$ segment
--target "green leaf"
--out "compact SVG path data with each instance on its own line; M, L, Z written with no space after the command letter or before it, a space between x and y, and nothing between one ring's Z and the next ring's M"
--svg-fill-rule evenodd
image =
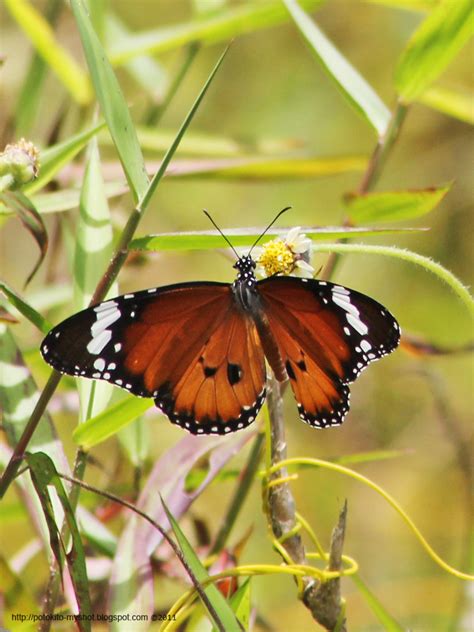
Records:
M53 485L61 503L72 540L72 545L70 551L66 552L63 544L66 559L75 594L78 604L80 617L76 620L80 631L89 632L91 629L91 606L84 550L73 510L69 502L68 496L53 462L48 455L42 452L37 452L26 456L35 487L40 496L46 516L50 516L48 485ZM58 529L54 522L54 517L52 512L53 524L48 520L51 536L56 531L56 538L60 538Z
M41 215L46 214L62 212L78 208L80 200L81 193L79 189L62 189L57 191L41 193L31 196L31 200ZM129 190L125 180L118 182L112 181L104 184L104 193L107 199L123 195ZM6 214L8 210L0 206L0 214Z
M177 233L166 233L142 236L132 240L128 249L132 250L159 251L166 250L204 250L221 248L225 247L222 236L211 231L184 231ZM402 228L331 227L316 228L312 227L302 227L302 231L309 238L315 241L338 238L350 238L396 232L409 232L421 229ZM245 229L226 229L225 233L231 240L234 247L240 247L251 246L262 231L262 227ZM284 228L280 229L272 229L266 233L266 239L285 236L289 229Z
M213 584L209 584L203 589L218 618L215 622L218 629L228 632L238 631L243 629L227 601L217 588ZM163 500L162 499L163 506L175 536L184 558L194 574L197 580L202 583L209 579L209 575L182 531ZM212 613L209 613L213 619Z
M69 52L59 44L51 27L42 15L27 0L5 0L5 5L29 38L35 48L79 105L84 105L90 102L92 95L90 84L88 78L80 67L71 56Z
M103 122L76 135L72 136L67 140L40 152L40 169L38 177L31 183L22 188L24 193L30 195L42 188L53 179L55 175L83 149L94 135L106 125Z
M40 250L39 258L33 269L25 281L25 288L32 279L38 270L46 255L48 244L48 237L45 225L41 216L30 199L20 191L9 191L11 192L0 193L0 199L5 205L16 213L24 226L32 236L37 243Z
M166 71L159 61L149 56L139 56L125 63L125 68L137 83L142 91L151 96L153 102L161 102L165 96L169 81ZM127 41L133 34L119 18L109 11L105 22L106 38L107 43L112 42Z
M15 137L18 138L30 136L31 129L38 114L40 101L43 97L43 90L48 72L48 67L42 56L35 52L29 64L28 70L23 80L16 105L14 109L15 125ZM47 22L54 28L57 22L62 9L63 5L61 0L50 0L45 10Z
M46 334L51 329L52 325L39 313L30 305L26 302L11 288L4 282L0 281L0 291L3 292L13 306L34 325L43 333Z
M205 44L213 44L227 41L240 35L277 25L288 21L288 15L281 3L273 0L268 2L248 2L245 6L230 7L212 15L189 22L137 34L126 39L115 43L109 50L109 54L112 64L119 65L130 59L139 55L156 53L181 48L187 44L198 42ZM324 0L302 0L301 4L308 10L313 10L322 4Z
M440 112L467 123L474 125L474 93L466 90L457 88L456 89L439 86L431 86L418 97L417 101Z
M143 158L129 110L116 77L106 57L105 52L94 30L88 17L87 12L81 0L71 0L72 9L78 26L85 55L98 101L115 145L126 176L136 202L141 199L148 186L148 179Z
M451 184L436 188L432 187L425 189L390 192L371 193L360 195L351 193L345 200L351 220L356 223L363 222L396 221L411 219L425 215L435 208L449 191Z
M143 399L131 396L126 396L117 403L110 406L105 410L96 416L89 419L74 430L73 435L74 441L85 449L87 449L101 442L117 433L119 429L130 423L154 405L153 399Z
M399 61L395 76L397 89L401 99L406 103L416 100L443 71L472 35L472 28L474 13L474 5L472 0L441 0L413 35Z
M319 158L257 158L250 156L245 158L229 159L174 161L167 175L172 177L237 179L242 180L266 180L288 178L288 179L325 177L343 173L364 171L367 165L367 159L362 156L350 156Z
M110 215L102 176L100 158L96 137L90 140L89 156L86 167L81 191L79 219L77 223L73 269L74 289L74 304L76 311L82 310L88 306L97 285L112 255L112 246L113 234ZM105 382L93 382L86 380L78 380L80 399L81 420L97 415L107 406L112 394L113 386ZM118 295L118 284L114 283L104 299Z
M372 88L350 63L346 59L303 10L296 0L283 0L294 21L324 69L350 103L369 123L377 132L380 137L385 133L390 119L390 112Z

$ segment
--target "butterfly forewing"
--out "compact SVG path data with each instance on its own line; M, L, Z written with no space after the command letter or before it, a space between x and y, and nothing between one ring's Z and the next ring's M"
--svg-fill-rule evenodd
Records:
M244 427L253 421L264 399L265 368L263 354L251 320L238 313L228 284L200 282L157 288L117 297L74 315L50 331L40 347L45 360L59 371L73 375L105 380L126 389L135 395L154 398L157 405L175 423L196 434L224 433Z
M258 284L267 318L287 371L298 405L301 419L316 427L324 427L341 424L348 410L350 393L348 386L371 361L378 359L394 350L398 344L400 336L399 324L385 308L374 300L358 292L329 282L289 277L273 277Z

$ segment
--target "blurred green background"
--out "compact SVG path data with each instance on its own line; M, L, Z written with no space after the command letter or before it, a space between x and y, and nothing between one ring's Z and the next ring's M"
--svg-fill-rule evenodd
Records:
M468 354L414 358L401 349L364 373L352 388L352 411L342 427L318 433L299 421L293 397L285 397L289 455L328 458L381 449L403 450L405 455L356 467L389 491L408 512L438 553L453 565L467 571L466 540L469 527L466 485L458 460L459 436L472 440L473 372ZM190 131L234 140L252 148L264 140L286 148L270 154L316 157L369 156L377 142L374 131L354 112L316 62L293 24L289 23L236 37ZM349 509L345 551L359 562L361 576L394 617L411 630L447 630L453 613L467 617L467 604L459 605L465 585L436 566L392 509L364 485L332 473L307 471L293 485L298 511L305 516L326 546L344 499L348 499ZM473 161L472 127L417 103L411 107L397 143L383 171L376 190L419 188L454 182L450 192L432 213L408 225L429 227L429 231L373 237L365 241L407 247L437 260L467 284L472 283L473 255L472 215ZM160 186L138 233L210 229L200 209L207 208L221 228L266 225L281 208L291 204L294 209L283 218L286 226L340 225L345 215L341 196L357 188L363 171L320 177L249 180L211 177L168 177ZM446 287L419 267L374 256L344 256L333 278L374 297L394 312L404 330L435 344L453 348L468 341L473 331L466 309ZM393 76L398 58L424 13L393 6L398 3L335 0L324 3L314 15L318 24L391 109L395 103ZM219 251L153 254L124 268L120 277L120 292L187 280L233 280L233 269ZM317 627L296 597L295 585L289 577L256 578L253 593L260 614L275 631L308 631ZM206 9L206 2L111 0L107 5L132 32L198 19L196 6ZM2 110L6 121L12 116L32 50L25 37L3 8L1 12L4 57ZM0 276L19 291L37 258L31 239L16 219L1 227ZM40 147L47 141L62 108L69 107L59 133L63 138L76 129L81 116L57 80L49 75L47 98L43 98L28 138ZM157 129L176 130L222 49L220 43L201 49ZM267 537L259 487L256 483L233 534L237 540L251 524L253 530L241 562L279 562ZM89 471L91 481L106 487L110 472L125 485L131 481L131 466L126 463L114 438L92 451L105 469ZM203 518L213 533L218 527L234 482L221 482L210 487L193 509L193 515ZM350 630L366 631L382 629L350 579L342 582ZM54 262L49 258L24 295L35 302L46 286L70 282L65 247L60 247ZM149 418L150 461L156 458L183 434L154 413ZM448 86L472 87L472 42L459 54L441 79ZM134 120L139 122L148 108L148 96L122 67L117 72ZM42 384L48 372L35 353L41 337L26 323L13 329ZM80 44L72 15L64 10L55 29L57 37L79 60ZM183 47L157 56L165 78L174 78L185 56ZM76 415L60 414L54 419L71 456L75 453L70 435ZM31 537L27 526L8 528L12 554ZM28 569L30 583L39 591L47 576L44 564L34 562ZM110 201L114 218L120 223L132 207L130 196ZM157 598L165 608L176 588L169 582L157 588ZM61 238L55 216L46 217L50 238ZM49 315L55 323L71 311L69 303ZM102 157L108 163L116 159L108 141L103 143ZM317 270L327 258L315 253L313 264ZM147 162L158 161L160 152L146 152ZM176 158L196 158L179 150ZM74 226L74 210L67 220Z

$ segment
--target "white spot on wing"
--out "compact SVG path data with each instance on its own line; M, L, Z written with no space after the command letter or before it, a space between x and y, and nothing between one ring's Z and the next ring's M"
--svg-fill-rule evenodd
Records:
M112 332L107 329L103 329L99 334L94 336L87 346L87 351L92 355L97 355L101 353L104 348L110 340L112 336Z
M350 325L361 335L366 335L368 332L368 327L362 322L358 316L357 317L350 313L348 313L346 317Z
M372 345L365 339L361 341L360 346L361 347L363 351L367 352L368 351L372 348Z
M95 369L102 372L105 368L105 360L102 358L97 358L94 362L94 364L93 365Z

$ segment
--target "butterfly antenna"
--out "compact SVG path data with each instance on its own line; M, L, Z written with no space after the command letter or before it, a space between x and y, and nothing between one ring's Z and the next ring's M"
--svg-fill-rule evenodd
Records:
M248 255L250 255L253 249L263 237L276 222L282 214L286 212L292 208L293 207L289 206L281 210L275 217L256 240L250 249Z
M240 258L239 255L232 244L213 219L207 210L203 209L204 214L205 214L223 238L228 244L238 259Z

